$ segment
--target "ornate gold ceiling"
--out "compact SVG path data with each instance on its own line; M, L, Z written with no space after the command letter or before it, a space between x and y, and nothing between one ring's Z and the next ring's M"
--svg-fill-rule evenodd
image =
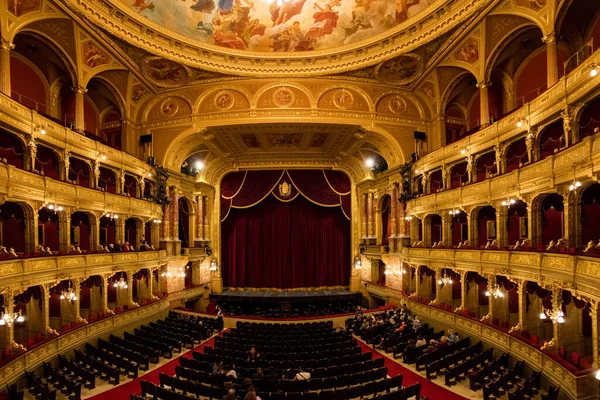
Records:
M471 17L479 15L483 8L493 4L496 0L291 0L281 2L264 0L191 0L165 1L143 0L59 0L90 23L113 35L157 56L175 60L188 66L216 72L246 76L313 76L345 72L379 64L396 56L408 53L454 29L467 29ZM394 77L389 80L395 83L410 83L425 67L418 58L408 56L390 70L388 66L376 72L384 76L394 75L394 68L403 68L399 78ZM143 66L161 81L164 74L174 74L173 80L189 79L185 70L171 70L150 60Z

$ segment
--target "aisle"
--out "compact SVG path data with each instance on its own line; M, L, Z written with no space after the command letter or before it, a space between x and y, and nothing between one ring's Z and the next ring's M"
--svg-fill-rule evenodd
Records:
M466 398L444 387L430 381L424 377L408 369L399 363L385 356L355 336L359 345L362 349L362 353L369 352L373 352L373 359L385 358L384 364L388 371L388 376L393 377L402 374L403 376L403 386L407 387L415 383L421 383L421 396L426 396L433 400L465 400Z
M93 400L127 400L130 398L130 394L136 393L141 394L141 380L149 381L156 384L159 384L159 374L164 373L171 376L175 375L175 369L180 363L179 359L182 357L192 359L192 351L203 352L204 347L214 347L214 337L212 337L191 350L173 359L167 363L140 376L136 379L113 388L109 390L89 398Z

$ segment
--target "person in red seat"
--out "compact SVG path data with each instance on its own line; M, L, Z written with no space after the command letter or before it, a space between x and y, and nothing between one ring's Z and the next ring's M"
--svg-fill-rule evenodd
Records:
M448 339L448 337L446 336L442 336L440 340L441 341L437 343L437 349L443 349L449 346Z

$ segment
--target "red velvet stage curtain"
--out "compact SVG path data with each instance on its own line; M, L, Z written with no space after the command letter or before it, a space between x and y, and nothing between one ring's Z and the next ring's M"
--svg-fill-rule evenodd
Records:
M222 224L222 272L225 286L232 287L275 288L317 287L325 286L348 285L350 270L350 222L338 208L321 207L307 200L302 196L297 196L293 201L283 202L274 196L268 196L260 203L247 209L231 209Z

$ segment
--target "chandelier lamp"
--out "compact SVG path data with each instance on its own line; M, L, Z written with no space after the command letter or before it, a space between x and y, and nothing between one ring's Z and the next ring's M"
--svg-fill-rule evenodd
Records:
M510 198L502 202L501 205L505 207L510 207L512 205L516 204L516 200L514 199L510 199Z
M113 288L114 287L118 289L127 289L128 287L128 285L124 279L124 278L121 277L120 279L113 284Z
M440 279L438 281L439 284L442 285L446 285L451 284L453 283L452 279L448 276L447 276L445 272L444 273Z
M157 218L154 218L152 222L158 224L162 223L162 220Z
M77 297L75 292L73 288L71 287L70 286L67 290L63 290L61 293L60 298L62 300L67 300L72 302L77 300Z
M555 308L551 309L545 309L541 312L539 316L541 320L544 320L548 318L552 320L554 322L561 324L565 322L564 315L564 314L560 308Z
M449 211L449 214L453 216L457 216L458 215L462 212L461 210L453 209Z
M413 216L409 216L411 215L405 217L406 222L407 221L411 221L413 218Z
M6 325L11 326L15 322L24 322L25 318L22 316L20 311L16 313L3 313L0 317L0 326L2 326Z
M63 207L56 204L56 203L57 202L46 205L46 208L50 210L55 212L59 211L63 211L64 208Z
M120 218L119 217L119 216L113 212L106 212L104 216L113 220Z
M497 284L484 293L487 297L502 298L504 297L504 293L501 290L500 286Z

